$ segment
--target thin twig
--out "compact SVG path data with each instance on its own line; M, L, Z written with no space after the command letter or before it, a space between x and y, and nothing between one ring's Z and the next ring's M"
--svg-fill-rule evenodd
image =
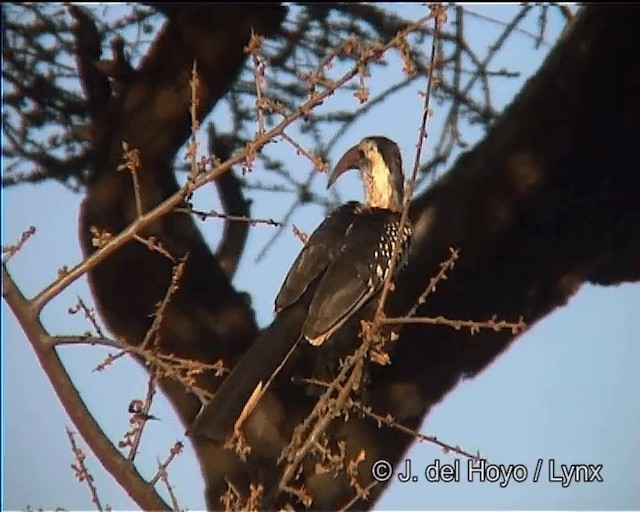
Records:
M179 512L181 509L174 491L169 481L167 469L169 465L176 456L182 452L183 446L178 440L170 450L170 454L166 461L162 464L158 459L158 471L152 480L153 485L160 479L165 485L169 494L173 506L172 510Z
M176 259L170 254L168 250L164 248L160 241L153 237L144 238L139 235L135 234L133 238L147 247L149 250L158 252L171 261L176 265Z
M465 12L471 16L484 21L505 27L508 26L509 22L506 22L484 14L470 10L466 7ZM538 36L527 30L516 26L513 30L537 42ZM546 41L542 41L546 47L551 45Z
M260 135L246 146L244 151L240 151L236 155L205 173L200 174L192 180L188 180L184 187L179 190L153 209L139 217L120 233L112 237L106 244L40 292L32 301L32 308L39 312L51 300L70 285L90 270L94 268L124 244L129 241L139 232L164 215L172 211L196 190L205 184L216 179L222 174L238 163L244 162L275 137L282 134L286 128L295 121L308 115L311 110L320 104L342 86L358 74L358 64L334 82L334 87L311 95L310 99L272 129ZM386 45L372 52L364 61L371 62L380 58L386 51L395 46L398 37L403 37L417 30L430 20L432 16L427 16L408 26Z
M180 207L175 209L176 212L193 214L200 218L203 221L209 218L217 218L227 220L233 222L244 222L253 226L261 224L280 227L284 226L284 223L272 219L252 218L251 217L234 215L217 212L216 210L203 211L190 208L184 208Z
M280 481L280 489L284 490L290 480L294 475L303 459L315 444L330 422L334 418L334 414L338 414L346 403L350 393L358 384L361 377L362 359L355 363L355 364L348 379L342 387L335 401L329 400L325 401L321 399L317 404L324 403L322 407L327 409L325 413L317 421L301 446L296 451L292 461L288 464L284 471Z
M431 52L422 118L419 133L413 169L410 180L408 181L403 200L403 209L398 229L398 239L396 244L394 245L392 257L389 264L389 269L384 281L376 312L376 317L380 316L383 311L389 293L391 288L392 279L397 263L399 252L402 246L401 242L405 227L407 223L410 204L414 189L419 166L423 143L427 136L427 125L430 114L430 106L431 94L433 86L433 75L435 67L435 55L438 37L440 32L440 27L445 12L443 6L433 6L432 4L431 8L434 21L434 29L431 47Z
M154 339L154 349L158 344L159 340L158 336L161 324L164 318L164 314L173 296L178 290L186 262L186 256L180 259L179 263L172 268L172 279L163 299L154 313L154 319L140 346L141 350L146 350L150 348L151 340Z
M122 349L117 355L110 355L95 368L94 371L101 371L118 359L129 353L135 354L145 360L147 364L156 367L159 376L169 377L183 384L187 390L191 392L199 398L203 404L211 399L212 395L210 391L197 385L194 376L208 370L212 370L217 377L229 372L220 361L210 365L196 360L182 358L169 354L157 354L150 350L141 349L140 347L132 345Z
M143 349L139 346L107 338L84 336L47 336L46 345L52 347L56 345L81 345L102 346L119 350L117 354L111 354L92 371L101 371L118 359L127 354L136 355L144 359L151 365L156 366L161 373L180 382L188 389L205 401L211 398L211 393L195 384L194 376L210 370L215 376L219 377L229 372L228 368L224 366L224 362L220 360L214 363L206 363L188 358L182 358L172 354L155 353L149 350Z
M453 269L459 256L459 249L449 248L451 254L448 259L441 263L440 264L440 269L436 275L430 278L429 282L410 310L407 312L406 317L412 317L420 306L426 301L426 299L430 294L435 292L437 284L441 281L447 279L447 272Z
M328 166L319 156L315 155L304 148L287 134L284 131L281 135L281 137L295 148L297 153L305 156L313 165L315 170L322 172L325 172Z
M47 345L52 347L56 345L79 345L102 346L119 350L117 354L110 354L94 368L92 372L100 372L127 354L135 355L143 359L151 366L155 366L160 373L181 383L190 391L200 398L203 403L211 399L211 392L197 385L195 381L195 376L207 371L213 372L216 377L220 377L230 372L221 359L213 363L206 363L188 358L182 358L172 354L157 353L123 341L119 341L108 338L96 337L82 335L80 336L47 336Z
M116 361L124 357L130 351L123 349L115 355L110 354L95 367L91 372L101 372L111 365Z
M93 308L89 308L79 295L77 296L78 302L75 307L69 308L68 311L69 314L75 314L80 311L84 312L85 317L89 322L95 331L99 338L106 338L100 326L96 317L95 312Z
M362 375L363 362L374 340L374 336L368 333L358 348L349 356L345 359L339 372L316 403L313 410L295 430L289 445L283 449L280 459L286 458L290 461L284 471L279 484L280 489L284 490L295 473L300 463L317 441L335 415L339 414L344 407L349 393L359 385ZM338 389L338 398L332 400L331 395ZM340 384L346 379L345 385Z
M168 457L163 463L159 463L159 467L158 470L150 482L151 485L155 485L162 476L162 472L166 473L168 467L176 456L177 456L182 452L183 448L183 442L177 441L171 449Z
M57 354L49 342L51 338L42 325L38 317L39 311L32 302L28 301L17 287L4 265L2 265L3 296L31 344L42 367L56 394L78 431L102 465L114 478L122 488L127 489L130 496L142 510L166 510L168 506L152 487L143 479L134 466L131 465L113 445L106 436L79 395Z
M123 157L124 162L117 167L118 172L125 170L129 172L132 178L133 189L135 201L137 216L141 217L144 213L142 200L141 187L139 179L138 172L141 167L140 154L139 150L130 148L127 142L123 141L122 143Z
M521 333L527 328L522 317L516 322L498 321L495 315L492 319L485 321L459 320L454 320L448 319L442 316L434 317L412 317L406 316L404 317L385 318L381 320L381 324L392 325L417 324L444 325L449 326L457 330L464 328L469 328L471 334L475 334L482 329L490 329L498 332L505 329L510 329L512 334L516 335Z
M251 54L254 67L254 72L256 95L255 103L257 116L258 135L264 133L265 129L265 122L263 109L264 105L263 95L264 93L265 62L261 57L259 51L265 37L255 34L252 30L248 45L245 49L245 53Z
M141 194L141 187L139 178L137 170L132 170L130 174L131 174L134 190L135 201L138 218L144 213L143 204Z
M372 411L371 408L351 399L348 405L379 423L407 434L421 442L426 442L434 444L443 449L444 453L452 452L474 460L480 460L481 458L479 454L474 455L462 449L458 446L454 446L439 440L436 436L432 436L426 435L399 423L389 414L385 415L378 414ZM482 460L487 460L483 458Z
M363 497L356 493L350 500L340 507L338 509L339 512L344 512L350 509L355 503ZM374 480L367 485L363 490L364 495L368 495L373 488L377 486L381 482Z
M496 316L484 322L480 321L464 320L452 320L441 316L435 317L414 317L417 310L426 300L431 293L435 292L437 284L441 281L447 279L447 272L453 269L459 256L459 249L450 248L450 257L440 264L440 269L436 276L432 277L422 293L412 307L405 316L392 318L388 317L381 319L380 324L385 325L422 324L441 325L446 325L458 330L462 328L469 328L472 334L476 333L481 329L486 328L498 331L505 329L510 329L513 335L521 333L526 329L526 325L522 316L517 322L498 321Z
M48 337L48 343L50 346L59 345L79 345L102 346L113 348L122 349L123 347L120 343L115 340L106 337L83 335L79 335L77 336L52 336Z
M35 234L36 230L35 226L30 226L27 230L23 231L18 242L15 244L8 245L6 246L2 246L2 253L7 255L2 259L2 264L5 265L23 246L29 238Z
M72 464L71 467L74 471L76 478L81 482L86 482L89 489L92 501L98 510L102 512L103 508L98 495L97 489L94 483L94 478L88 470L85 464L86 455L82 449L78 447L75 441L74 434L67 426L66 431L74 456L76 463Z
M569 6L556 3L551 4L554 5L558 8L560 12L564 17L566 22L569 23L573 21L575 17L574 13L572 12L570 7Z
M199 129L198 113L199 99L198 90L199 82L199 78L197 70L197 63L194 59L192 67L189 85L190 85L190 95L191 93L189 108L191 124L191 139L187 147L187 152L186 157L190 162L190 168L189 179L192 180L197 176L200 170L197 164L197 156L199 144L197 137L197 133Z

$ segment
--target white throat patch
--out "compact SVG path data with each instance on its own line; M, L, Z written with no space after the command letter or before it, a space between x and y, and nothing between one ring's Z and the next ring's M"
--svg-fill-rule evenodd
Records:
M394 197L393 187L390 181L391 175L381 155L377 150L372 149L364 153L371 166L367 169L363 169L362 176L364 184L366 198L369 206L393 210L397 209L399 205L399 198Z

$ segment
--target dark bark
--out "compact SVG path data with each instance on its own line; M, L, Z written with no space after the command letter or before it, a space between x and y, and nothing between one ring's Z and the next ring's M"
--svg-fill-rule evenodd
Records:
M189 103L191 96L189 85L191 70L195 59L200 81L198 91L200 120L235 82L246 58L244 51L252 31L268 36L277 31L285 13L284 8L274 5L250 9L245 6L227 4L207 7L193 5L175 8L141 65L93 117L92 164L80 217L80 239L85 256L93 252L91 226L116 235L135 220L137 214L131 176L128 171L116 171L123 157L122 141L140 152L141 167L138 173L144 212L148 211L178 190L172 159L190 135ZM154 236L176 259L188 255L183 278L165 313L160 332L159 351L210 363L222 358L228 366L249 346L256 334L255 320L245 295L232 288L229 277L234 271L238 250L223 243L225 269L211 252L191 216L183 213L174 213L161 219L139 234L144 237ZM170 286L173 264L169 259L136 241L130 241L89 274L89 281L101 315L111 330L133 344L141 344L153 320L152 314ZM176 381L166 378L159 382L186 427L200 409L200 400ZM194 444L205 475L224 466L225 457L237 466L237 458L210 443L195 440ZM212 393L220 380L210 373L198 378L198 384ZM223 201L229 203L230 176L221 182ZM238 201L230 201L236 210ZM89 88L93 81L82 84Z
M576 18L542 66L480 144L457 161L450 173L411 205L418 240L407 271L394 296L394 310L405 311L423 289L428 277L436 272L438 262L447 258L447 247L460 247L460 260L448 279L419 311L419 315L442 315L448 318L486 320L496 313L499 318L516 321L521 314L529 326L568 301L583 283L613 284L640 279L640 209L638 203L640 184L635 146L640 136L640 60L627 57L635 46L640 7L613 8L589 6ZM392 414L402 423L417 427L427 412L464 378L478 374L518 338L506 332L483 331L475 335L443 327L412 326L405 328L393 352L391 365L374 371L371 396L377 398L374 409ZM371 433L383 438L381 458L397 461L412 441L400 432L380 433L370 424Z
M545 62L486 137L478 146L458 160L447 176L414 201L411 212L416 234L411 261L391 300L390 310L398 314L409 309L448 254L448 247L460 247L460 260L450 275L419 311L419 315L442 315L448 318L486 320L494 316L516 322L521 315L529 326L566 302L584 282L613 284L640 279L640 211L637 207L640 177L635 168L635 143L640 135L640 61L627 58L625 49L633 48L640 16L640 8L589 7L579 16ZM481 372L517 338L507 332L484 331L474 335L444 327L406 326L393 350L391 366L371 368L371 383L365 399L381 416L390 413L403 424L416 429L430 409L463 379ZM376 458L397 461L414 441L409 435L351 416L350 422L334 421L333 440L345 440L350 460L363 448L368 457L361 467L362 486L370 482L369 466ZM348 501L353 492L344 477L314 475L313 464L306 465L301 479L318 509L335 509ZM270 395L283 398L260 407L260 413L281 422L282 417L298 420L305 405L303 385L297 401L290 398L292 386L284 386ZM371 492L375 500L384 488L381 484ZM366 508L371 504L360 500L353 507Z
M411 205L415 236L411 261L391 298L390 310L400 312L410 308L453 246L461 249L458 265L418 313L484 321L494 314L511 321L523 316L529 325L565 303L584 282L610 284L640 279L640 210L637 206L640 178L635 162L636 141L640 140L640 60L628 56L635 49L640 8L588 7L579 15L542 66L480 144L456 163L450 173ZM223 9L194 7L174 12L151 52L121 96L113 98L97 124L96 160L81 217L81 236L85 253L92 251L88 229L92 224L116 234L130 223L135 215L130 176L114 171L120 160L122 139L142 152L142 193L148 209L178 189L169 163L188 134L188 78L193 59L196 55L203 85L202 113L207 112L238 75L250 24L267 35L278 27L283 11L227 6ZM221 356L231 364L255 337L255 324L249 307L231 285L188 216L173 213L142 235L155 234L177 256L189 251L185 280L168 313L162 348L207 362ZM425 414L464 377L476 375L489 364L516 338L508 333L481 332L475 335L443 327L406 326L392 353L392 365L372 368L370 389L365 398L379 414L390 414L409 427L418 427ZM133 241L112 256L89 277L103 316L113 331L138 344L150 324L149 314L169 283L171 267L167 260ZM200 439L193 440L205 474L211 507L230 480L246 491L248 481L265 481L292 429L310 408L304 386L280 383L262 407L264 425L278 423L279 429L257 441L247 463L242 463L232 452ZM362 486L370 481L370 464L380 457L396 462L413 442L410 436L352 416L349 422L333 421L332 440L345 439L349 460L364 448L367 457L360 470ZM335 509L349 500L354 492L344 476L316 475L312 461L305 464L300 478L318 508ZM165 383L164 389L187 424L200 405L177 384ZM273 505L282 505L290 496L271 496ZM383 489L382 484L371 492L374 501ZM372 503L360 501L353 506L367 509ZM211 390L217 385L212 379L203 379Z

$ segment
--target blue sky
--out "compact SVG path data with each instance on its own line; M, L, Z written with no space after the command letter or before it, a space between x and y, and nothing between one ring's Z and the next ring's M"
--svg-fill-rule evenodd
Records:
M416 443L408 455L418 482L392 484L378 504L378 509L503 509L640 509L640 284L610 287L583 286L568 304L532 327L508 351L478 377L461 383L427 418L421 431L471 452L479 451L493 463L508 465L522 464L529 474L525 482L500 487L498 483L466 482L466 460L462 460L460 482L434 484L422 478L424 468L438 459L444 465L456 460L428 443ZM4 509L34 507L80 509L93 508L86 487L74 479L65 427L74 428L56 398L19 326L3 301ZM13 241L31 224L39 230L9 265L10 272L28 297L55 279L58 268L82 260L77 240L77 214L81 198L52 183L14 188L4 192L4 243ZM103 348L65 347L59 352L87 404L112 440L117 442L128 427L127 407L131 399L144 396L147 377L134 361L120 360L103 373L91 372L107 353ZM197 463L175 416L165 400L157 396L152 412L163 420L149 425L138 460L140 471L150 477L155 471L156 459L165 459L174 441L185 440L186 450L170 467L170 477L182 508L197 509L204 507L203 486ZM259 225L253 229L235 281L237 288L250 291L261 325L270 322L273 297L301 245L288 229L262 261L254 261L274 228ZM420 115L418 89L424 86L420 82L353 125L331 158L333 163L341 151L366 135L384 134L399 142L406 164L411 163ZM505 106L543 59L546 50L533 51L531 40L518 36L496 61L494 69L509 65L524 72L520 79L494 82L493 94L496 107ZM83 318L66 312L80 297L92 303L84 278L69 288L44 310L43 322L52 334L84 333L88 328ZM547 480L550 459L557 464L601 464L602 483L574 483L567 487ZM117 509L137 508L89 452L87 461L103 502ZM254 193L254 217L282 218L289 205L279 195ZM309 234L325 214L320 207L310 206L300 209L292 222ZM469 22L469 39L481 49L496 36L491 24ZM281 142L276 151L282 151L293 173L298 169L302 180L310 165ZM343 200L361 197L360 186L355 176L346 176L338 186ZM473 10L505 20L516 7L478 6ZM211 220L202 229L214 248L219 236L219 224ZM419 4L396 6L407 15L421 16ZM557 19L548 27L548 41L554 41L561 27ZM211 189L207 187L196 199L211 208ZM400 66L390 66L385 78L392 80L401 76ZM539 458L544 462L539 482L531 482ZM472 142L482 135L476 128L463 133ZM430 132L437 136L438 110L436 106ZM324 187L324 176L318 175L313 186L320 192ZM224 113L214 112L214 121L223 121ZM389 122L397 119L401 112L403 123ZM535 30L535 15L528 21Z

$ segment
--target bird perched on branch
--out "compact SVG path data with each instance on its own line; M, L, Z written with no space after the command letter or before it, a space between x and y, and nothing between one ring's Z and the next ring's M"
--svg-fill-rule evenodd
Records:
M276 319L261 334L226 378L212 399L200 412L189 431L189 435L200 435L223 442L240 426L256 405L273 379L302 339L315 346L323 345L352 316L380 292L389 269L396 245L400 244L397 253L399 260L395 268L400 269L408 251L411 229L407 222L400 233L404 191L404 181L401 156L397 145L386 137L373 136L365 138L342 156L330 177L328 186L332 185L348 169L359 169L364 187L365 203L349 202L332 211L309 238L289 271L275 300Z

